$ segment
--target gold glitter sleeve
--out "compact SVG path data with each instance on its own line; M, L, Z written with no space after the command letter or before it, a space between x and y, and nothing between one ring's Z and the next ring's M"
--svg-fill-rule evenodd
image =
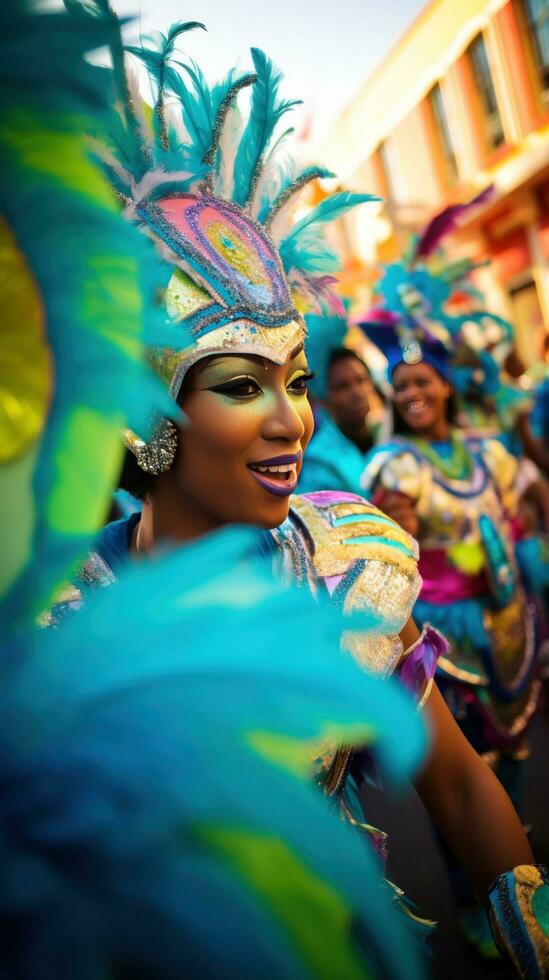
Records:
M323 580L330 595L349 613L359 611L372 613L379 618L379 626L362 632L346 631L342 645L351 652L362 666L384 676L393 671L402 653L402 644L398 635L410 615L421 586L421 580L417 569L418 547L414 539L381 511L365 500L353 494L320 492L293 498L292 508L312 540L314 569L317 579Z

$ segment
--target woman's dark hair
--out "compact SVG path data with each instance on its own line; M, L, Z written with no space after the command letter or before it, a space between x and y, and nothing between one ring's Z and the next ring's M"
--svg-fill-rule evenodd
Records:
M382 392L375 383L368 366L361 356L356 352L350 348L344 347L339 347L333 349L330 353L327 364L327 380L329 379L330 369L336 364L344 360L349 359L355 360L359 364L365 369L372 385L381 402L385 403L386 398Z
M134 454L126 448L121 472L118 482L118 488L125 490L138 499L143 500L150 494L158 477L141 469ZM192 366L186 373L176 399L179 408L183 408L186 397L193 387L195 372ZM176 460L180 445L178 436L178 448L176 452Z
M352 349L344 347L331 349L328 359L328 365L327 363L328 373L332 366L341 361L347 359L353 359L363 367L364 367L370 376L370 372L368 367L362 358Z
M126 448L121 473L118 482L118 487L128 492L133 496L140 500L144 500L151 491L157 478L155 475L145 472L139 465L135 456L130 449Z
M143 500L150 494L158 477L141 469L134 454L126 448L121 472L118 483L119 488L125 490L138 499ZM181 387L176 399L178 405L182 408L187 394L192 390L194 374L192 366L184 377Z
M392 407L392 419L393 433L396 435L408 435L414 432L404 421L400 416L393 402ZM450 426L456 426L458 422L458 406L455 392L452 390L446 404L446 417Z

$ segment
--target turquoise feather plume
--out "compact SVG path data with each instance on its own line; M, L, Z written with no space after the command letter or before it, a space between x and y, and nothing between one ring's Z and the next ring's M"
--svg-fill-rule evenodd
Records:
M282 76L280 72L261 50L252 47L251 52L257 78L253 88L250 115L237 151L234 168L234 185L233 200L245 208L253 194L255 183L258 177L263 156L267 149L276 126L282 116L297 105L301 104L301 100L282 100L278 98L278 91Z
M0 953L2 971L30 980L38 964L41 980L100 980L122 961L128 973L174 979L184 972L197 977L255 977L260 962L262 977L304 980L418 979L422 974L405 927L397 918L370 848L334 814L309 776L314 744L326 737L358 738L369 745L384 766L402 778L416 766L424 748L423 728L414 708L397 685L370 677L338 651L342 621L335 609L318 605L302 590L286 589L254 555L256 534L227 531L133 569L116 586L101 591L56 631L31 633L0 662L2 692L0 791L0 906L13 924Z
M279 251L285 272L290 275L293 269L307 275L337 272L341 267L341 261L338 253L319 237L315 229L306 230L298 237L289 236L279 245Z
M257 80L257 75L253 73L246 73L238 77L233 68L228 73L224 81L214 86L212 90L212 106L213 130L210 145L205 153L204 162L213 164L222 130L227 114L234 103L240 91L244 88L254 84Z
M217 144L226 114L242 88L255 83L256 77L253 73L238 74L234 68L229 71L224 80L210 88L203 73L195 62L190 65L180 65L191 80L193 87L192 92L179 73L173 69L169 72L168 83L171 90L178 98L181 104L183 121L191 143L185 148L189 155L189 168L193 173L198 174L214 163Z
M338 219L350 210L363 203L377 202L381 200L378 196L369 194L360 194L349 192L340 192L332 194L315 207L310 210L308 214L294 225L290 233L285 240L299 238L306 230L310 229L312 225L330 223Z
M157 38L149 39L156 43L154 47L134 46L126 46L125 50L137 56L146 66L150 77L155 82L156 90L156 98L154 106L154 114L157 138L164 149L168 149L168 137L164 102L167 74L170 59L173 54L177 38L191 30L198 28L206 30L204 23L194 21L184 22L180 21L171 25L167 34L159 33Z
M302 219L295 224L289 234L280 242L279 249L285 271L289 274L293 270L308 274L315 273L329 273L340 269L340 261L338 255L321 238L317 226L335 221L357 205L380 200L376 195L340 192L331 195L314 208Z
M143 138L133 103L129 93L125 69L124 50L121 28L126 21L119 19L108 0L63 0L65 10L74 17L82 17L88 20L100 18L111 26L109 46L112 65L113 86L114 90L112 102L117 98L122 108L125 126L133 141L132 149L130 158L133 162L134 174L137 167L142 176L153 162L147 143Z

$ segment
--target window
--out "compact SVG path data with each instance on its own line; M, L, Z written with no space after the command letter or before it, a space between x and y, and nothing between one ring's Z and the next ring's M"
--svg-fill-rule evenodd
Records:
M545 333L539 298L536 286L531 279L509 290L513 311L513 323L515 327L516 344L520 357L529 366L534 364L539 357L540 342Z
M429 101L439 140L440 147L446 168L448 177L450 181L454 180L457 175L457 166L453 146L441 89L438 83L431 90L429 94Z
M483 36L479 35L473 42L469 49L469 55L479 96L481 101L484 119L484 126L486 138L490 147L495 149L504 143L504 134L486 48Z
M549 98L549 0L524 0L524 7L527 21L533 43L543 91L546 98Z
M386 143L382 142L379 146L378 151L383 174L387 189L387 197L391 202L395 197L395 190L392 170L389 160L389 156Z

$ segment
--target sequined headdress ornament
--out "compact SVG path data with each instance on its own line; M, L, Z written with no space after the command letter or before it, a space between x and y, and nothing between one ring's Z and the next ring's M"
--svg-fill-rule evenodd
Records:
M334 175L321 166L299 170L281 163L279 151L291 128L274 139L277 124L297 103L279 97L281 74L260 50L252 49L254 72L240 73L232 68L222 82L210 88L198 65L173 62L174 43L182 32L198 24L176 24L154 45L127 48L147 66L155 97L151 127L147 126L144 111L135 125L139 96L129 95L128 82L118 63L122 111L117 117L111 145L98 151L129 217L153 238L172 271L164 296L169 315L190 330L194 342L181 353L164 348L151 351L151 362L175 399L187 371L199 358L227 352L247 352L282 364L305 337L303 312L330 303L337 257L325 243L319 228L359 203L373 199L369 194L334 193L294 224L293 215L297 195L312 179ZM165 418L147 443L132 431L124 439L143 469L154 474L170 469L177 445L176 427ZM252 86L249 113L243 118L236 104L240 90Z
M461 376L455 365L465 358L476 365L483 360L479 357L482 341L473 349L471 334L487 340L494 331L505 338L512 329L508 322L484 309L468 309L466 313L451 312L458 293L468 297L468 306L478 306L482 298L470 280L471 272L479 266L470 260L450 261L440 249L441 240L454 229L464 214L486 202L493 192L491 186L469 202L450 206L432 219L421 235L413 240L408 254L402 261L386 266L376 290L381 301L360 324L366 335L387 356L389 379L399 363L429 363L447 380L455 384ZM488 382L491 372L484 371Z

